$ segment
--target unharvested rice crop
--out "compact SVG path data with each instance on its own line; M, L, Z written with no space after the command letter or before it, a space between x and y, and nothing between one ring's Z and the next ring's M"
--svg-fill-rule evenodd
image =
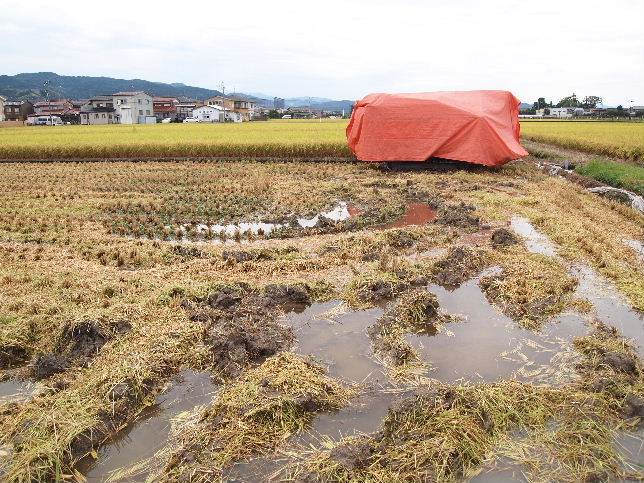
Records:
M522 121L521 126L521 136L527 139L598 154L628 159L640 163L644 163L644 122L613 122L591 121L584 122L566 121Z
M249 157L309 158L349 156L344 134L345 120L305 121L276 121L239 123L213 124L178 124L132 125L34 127L22 128L8 128L0 130L0 159L39 159L89 158L93 159L112 158L199 157L209 156L242 158Z

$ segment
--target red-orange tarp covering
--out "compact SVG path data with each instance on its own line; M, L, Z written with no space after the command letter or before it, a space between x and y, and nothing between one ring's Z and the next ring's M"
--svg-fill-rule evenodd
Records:
M358 159L364 161L425 161L432 157L463 161L490 166L497 166L529 154L519 143L520 126L518 118L519 100L507 91L488 91L439 92L406 94L370 94L355 104L351 119L346 131L349 147Z

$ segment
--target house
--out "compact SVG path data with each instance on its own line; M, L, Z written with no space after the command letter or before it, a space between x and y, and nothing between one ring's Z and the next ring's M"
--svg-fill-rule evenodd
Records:
M0 96L0 122L5 121L5 106L6 98Z
M220 106L233 112L239 113L244 121L249 121L255 117L257 108L257 104L255 102L248 99L237 97L214 96L210 98L206 99L206 105L213 106Z
M70 100L66 99L54 99L52 100L42 101L34 103L34 113L37 115L61 115L66 112L74 109L74 105Z
M219 105L207 105L195 108L192 112L192 117L196 118L200 122L223 122L227 121L238 122L243 122L243 117L241 113L229 110Z
M147 124L156 123L156 118L154 117L153 98L149 95L142 91L129 91L127 92L118 92L112 95L115 113L119 118L121 124Z
M185 99L180 99L176 107L177 115L177 120L182 121L188 117L192 117L194 108L203 106L203 103L201 101L197 101L183 98Z
M153 97L153 108L154 114L158 122L168 118L173 120L177 120L177 107L179 103L178 99L170 97Z
M80 108L80 123L83 125L93 125L118 124L120 121L113 104L113 96L97 96L90 99Z
M5 120L10 121L26 121L27 117L34 112L34 106L31 102L27 101L6 101L4 105L4 114Z
M558 107L549 107L545 108L536 110L536 116L539 117L564 118L572 118L576 113L576 108L566 107L556 108ZM583 109L581 109L581 113L583 114Z

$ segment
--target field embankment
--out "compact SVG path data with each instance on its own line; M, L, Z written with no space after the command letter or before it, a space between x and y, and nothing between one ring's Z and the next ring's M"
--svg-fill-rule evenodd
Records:
M578 173L614 187L626 189L634 192L644 197L644 167L630 165L604 160L594 160L585 165L580 165L575 169Z
M644 164L644 122L604 122L600 121L590 122L558 121L521 121L521 134L523 138L587 152L630 160L640 164Z

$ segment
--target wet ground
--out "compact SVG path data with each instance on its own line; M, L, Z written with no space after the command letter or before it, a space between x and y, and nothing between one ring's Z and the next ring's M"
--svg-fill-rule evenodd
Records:
M32 398L37 393L40 388L38 384L28 380L8 380L0 383L0 404L11 402L24 402Z
M97 461L83 460L79 466L79 471L84 474L88 482L104 482L117 470L134 465L150 458L167 444L173 419L183 413L194 410L197 406L209 404L217 392L217 387L212 383L210 373L185 370L174 379L169 388L157 397L154 405L143 411L136 421L120 432L98 452ZM149 467L118 480L131 482L144 481Z
M556 385L568 382L576 377L575 364L580 357L571 344L574 338L588 333L587 317L574 313L564 313L548 321L540 331L524 329L489 302L479 285L480 278L499 269L493 268L479 274L451 291L437 285L428 285L426 289L436 295L442 312L458 316L459 320L447 323L433 334L405 334L405 340L416 350L424 366L416 373L444 383L476 383L515 379L534 383ZM384 306L355 311L340 301L329 301L285 314L282 323L293 328L296 340L293 351L312 357L325 366L330 376L358 386L361 391L350 405L338 411L317 414L310 428L290 439L283 449L272 455L238 463L225 470L224 482L265 482L276 476L285 464L293 461L289 451L300 453L346 437L377 432L391 405L413 390L411 385L392 379L390 372L375 355L367 329L378 322L385 312ZM143 411L138 418L101 449L96 460L85 460L78 466L89 482L104 482L116 471L147 461L168 443L173 418L211 401L218 390L207 372L182 371L155 401L154 405ZM586 265L572 265L569 271L579 282L575 295L592 302L594 315L636 341L640 355L644 358L644 321L642 315L631 309L615 287ZM556 246L526 219L514 217L509 227L523 239L529 251L551 257L558 257ZM526 481L522 471L508 462L499 461L487 466L470 480L478 482ZM436 218L436 211L425 204L410 204L405 214L387 228L428 223ZM34 392L34 384L22 381L0 382L0 402L27 400ZM636 465L644 463L644 450L638 437L623 432L616 442L627 460ZM342 219L359 213L345 203L336 210L320 215ZM118 481L143 481L151 467L142 465ZM319 214L301 226L314 226L318 222Z

